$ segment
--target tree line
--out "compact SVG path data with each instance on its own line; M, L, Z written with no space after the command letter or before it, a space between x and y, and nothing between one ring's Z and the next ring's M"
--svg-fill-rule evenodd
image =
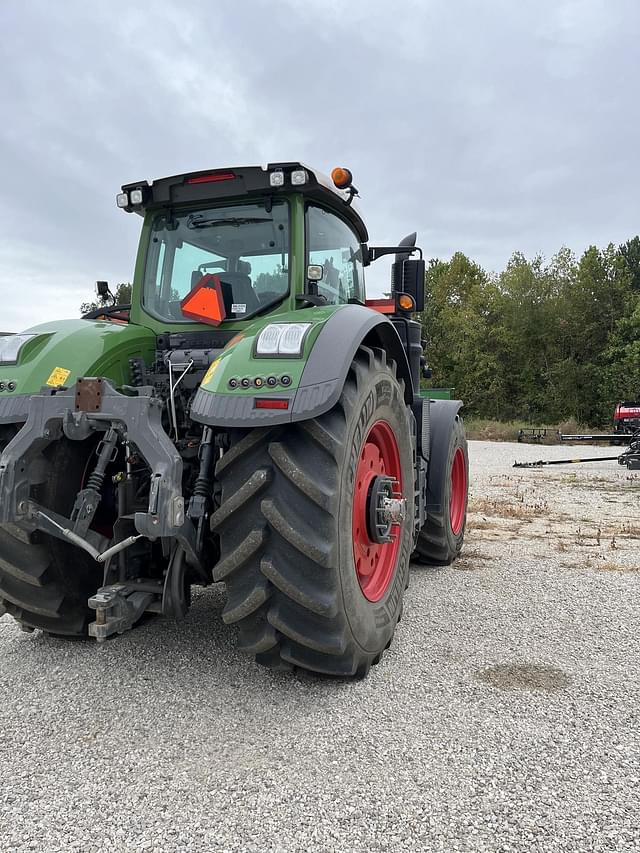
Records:
M455 387L455 395L464 401L466 415L502 420L522 420L534 423L555 423L573 417L580 423L601 426L611 422L614 403L622 399L640 399L640 237L636 237L617 247L611 244L603 250L591 245L579 258L564 247L549 262L540 256L528 261L520 252L513 255L503 272L490 274L460 252L449 261L432 260L427 269L425 310L422 317L428 364L433 370L432 387Z

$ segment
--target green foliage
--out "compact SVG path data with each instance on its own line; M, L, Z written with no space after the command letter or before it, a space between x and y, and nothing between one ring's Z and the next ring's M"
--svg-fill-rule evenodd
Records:
M119 283L116 288L114 294L116 305L131 304L131 299L132 287L131 283ZM106 307L110 307L113 301L109 298L105 299L96 298L94 301L82 303L80 307L80 314L83 315L91 311Z
M619 247L588 248L579 260L565 247L548 262L539 256L531 260L516 252L503 272L492 276L459 252L448 262L432 260L426 275L427 303L422 317L428 362L433 371L433 386L453 386L471 416L503 420L523 420L534 423L556 422L569 418L596 426L610 422L615 401L623 398L636 399L640 396L640 238L636 237Z

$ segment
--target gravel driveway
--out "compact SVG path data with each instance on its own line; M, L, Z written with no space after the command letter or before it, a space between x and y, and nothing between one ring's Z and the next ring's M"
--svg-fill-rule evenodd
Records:
M414 569L395 643L366 681L351 684L267 672L234 651L232 631L220 622L223 598L217 587L198 594L189 618L181 627L156 619L103 646L26 634L8 617L0 618L0 851L110 851L521 851L640 851L639 522L640 477L612 462L524 471L512 470L513 459L610 454L611 448L574 448L471 442L472 508L463 558L451 569Z

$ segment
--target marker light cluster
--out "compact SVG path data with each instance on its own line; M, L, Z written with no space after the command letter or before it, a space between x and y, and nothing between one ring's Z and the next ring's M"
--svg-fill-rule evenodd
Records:
M13 364L17 363L20 351L25 344L30 340L37 336L34 334L18 334L0 338L0 363L5 364Z
M274 376L262 377L245 377L241 378L233 377L228 380L228 387L234 390L238 388L246 389L251 387L260 388L266 387L273 388L279 384L284 387L289 387L292 383L292 378L287 373L279 377Z
M305 337L312 324L308 323L273 323L266 326L260 333L257 339L255 355L261 357L301 357Z

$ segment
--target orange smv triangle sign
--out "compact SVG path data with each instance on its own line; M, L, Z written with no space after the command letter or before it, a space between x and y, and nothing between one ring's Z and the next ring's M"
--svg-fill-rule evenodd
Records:
M205 274L191 291L181 302L181 311L188 318L216 326L220 324L226 317L221 282L218 275L210 274Z

